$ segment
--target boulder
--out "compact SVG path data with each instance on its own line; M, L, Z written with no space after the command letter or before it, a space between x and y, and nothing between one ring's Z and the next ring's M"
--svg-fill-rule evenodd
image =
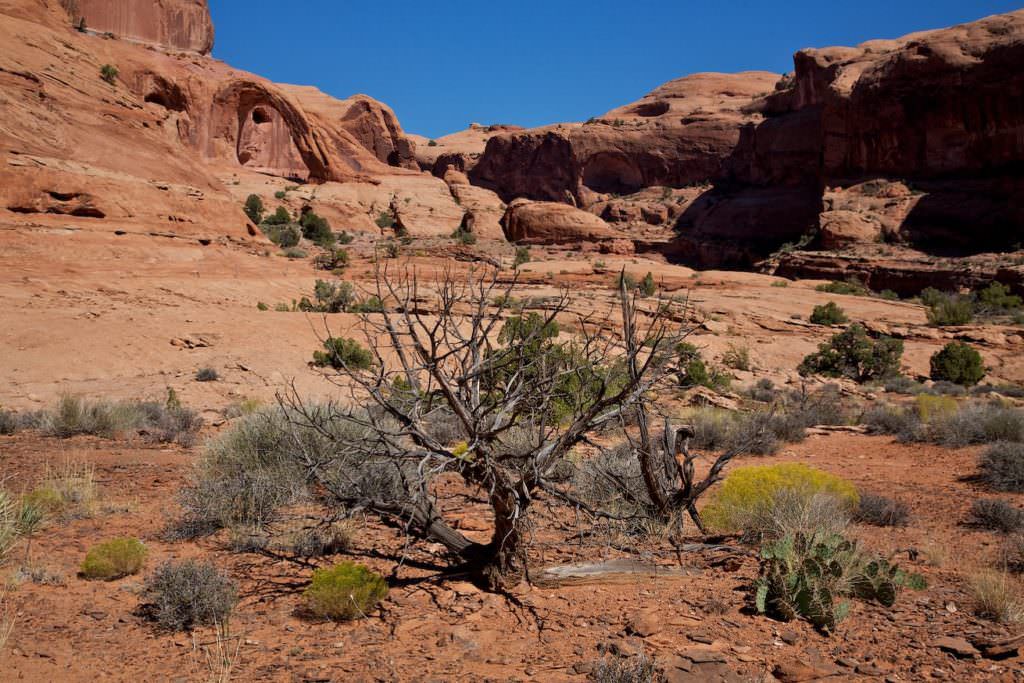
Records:
M510 241L525 244L552 245L575 245L586 242L597 243L624 238L596 215L567 205L553 202L536 202L523 199L519 199L509 205L502 219L505 237Z

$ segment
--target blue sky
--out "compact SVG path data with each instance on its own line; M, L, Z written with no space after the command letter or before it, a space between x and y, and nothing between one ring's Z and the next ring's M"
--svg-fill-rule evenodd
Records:
M467 127L470 122L536 125L562 121L580 121L636 99L665 81L699 71L791 70L791 54L800 48L855 44L869 39L895 37L913 31L942 27L1020 8L1024 3L993 0L860 0L853 2L790 0L782 2L667 0L597 0L441 1L259 0L209 0L216 29L215 57L278 82L315 85L338 98L363 92L393 107L406 131L435 137Z

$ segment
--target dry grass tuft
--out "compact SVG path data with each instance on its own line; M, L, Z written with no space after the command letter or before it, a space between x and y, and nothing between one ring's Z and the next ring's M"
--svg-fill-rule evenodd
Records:
M974 601L974 611L977 616L1004 624L1014 624L1024 621L1024 591L1019 580L1005 572L985 568L969 577L969 589Z

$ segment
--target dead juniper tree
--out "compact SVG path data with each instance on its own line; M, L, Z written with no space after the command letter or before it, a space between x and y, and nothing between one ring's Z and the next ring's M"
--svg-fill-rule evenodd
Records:
M383 312L360 315L360 329L371 342L372 363L354 362L338 351L345 345L324 344L333 355L327 376L346 396L326 404L307 405L293 390L280 399L294 429L315 431L334 447L293 450L312 483L333 506L355 513L371 513L414 538L437 542L484 587L497 589L518 583L526 573L525 555L531 505L542 489L554 490L547 479L569 451L601 430L620 423L629 410L650 400L646 397L670 371L670 355L663 352L679 335L663 306L649 316L642 342L637 337L633 299L621 292L627 333L615 329L610 317L575 311L566 293L543 303L542 312L524 312L511 297L515 282L501 286L496 270L473 270L461 277L449 272L426 284L410 269L377 271L376 296L385 303ZM456 529L443 506L451 476L486 499L493 516L489 541L473 541ZM571 341L559 342L561 322L572 320ZM675 502L658 498L660 506Z

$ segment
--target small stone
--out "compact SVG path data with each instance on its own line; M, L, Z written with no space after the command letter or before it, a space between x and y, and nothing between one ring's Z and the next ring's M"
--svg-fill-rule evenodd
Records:
M724 663L728 660L723 653L715 649L695 647L681 648L678 654L697 664L710 663Z
M627 623L627 631L632 634L642 637L648 637L656 634L662 631L663 627L663 622L657 611L652 609L648 609L635 612Z
M851 658L845 657L841 657L836 660L837 664L846 668L855 669L860 663L856 660Z
M958 610L957 605L953 602L946 602L945 607L946 611L952 614L956 613Z
M963 638L947 636L943 636L933 642L933 646L950 653L959 658L972 658L981 654L973 645Z
M692 633L688 634L688 637L691 641L703 644L707 644L709 645L713 643L714 639L706 633L700 632L698 633Z
M785 643L790 645L794 645L798 643L800 639L799 634L793 631L788 630L780 633L779 638Z

